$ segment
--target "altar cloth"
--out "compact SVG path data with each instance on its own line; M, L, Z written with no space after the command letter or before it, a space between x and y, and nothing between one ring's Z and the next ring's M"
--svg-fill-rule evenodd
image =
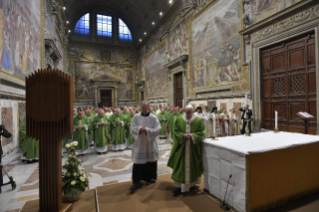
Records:
M245 135L218 138L218 140L206 139L203 142L204 187L211 194L221 200L224 198L228 178L232 174L226 196L226 202L234 209L241 212L250 211L260 211L278 206L288 201L289 199L319 190L319 170L319 136L282 132L277 133L271 132L264 132L262 133L253 133L250 137Z

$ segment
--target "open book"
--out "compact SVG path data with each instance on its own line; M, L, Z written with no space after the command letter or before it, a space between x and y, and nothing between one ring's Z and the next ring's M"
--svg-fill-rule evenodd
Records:
M306 112L301 112L301 111L297 113L298 116L304 119L307 119L314 118L314 116Z

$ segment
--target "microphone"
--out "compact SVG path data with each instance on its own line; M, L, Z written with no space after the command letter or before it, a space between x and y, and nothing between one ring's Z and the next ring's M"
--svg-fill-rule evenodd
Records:
M231 175L230 175L228 180L225 193L223 202L221 204L220 202L220 207L225 211L229 211L230 209L225 203L225 199L227 192L228 187L230 178L233 176Z

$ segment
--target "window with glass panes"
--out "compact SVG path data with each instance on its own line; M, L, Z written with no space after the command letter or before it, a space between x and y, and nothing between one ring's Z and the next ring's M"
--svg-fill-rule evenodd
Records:
M120 19L119 20L119 39L123 41L132 41L132 36L130 31L126 24Z
M108 37L112 37L112 17L110 16L101 15L97 15L97 35L99 36Z
M77 23L74 30L74 34L84 36L89 36L90 30L90 14L88 13L81 17L81 18Z

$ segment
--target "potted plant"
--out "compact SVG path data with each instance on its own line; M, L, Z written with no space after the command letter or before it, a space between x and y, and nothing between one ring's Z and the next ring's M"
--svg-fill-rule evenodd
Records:
M78 141L74 141L70 144L65 144L65 148L67 152L68 159L63 166L64 169L66 169L66 172L62 172L62 190L67 199L72 202L78 200L87 187L88 187L89 183L88 179L89 173L85 172L83 168L81 169L78 167L82 164L80 159L77 159L78 154L74 148L78 145Z

